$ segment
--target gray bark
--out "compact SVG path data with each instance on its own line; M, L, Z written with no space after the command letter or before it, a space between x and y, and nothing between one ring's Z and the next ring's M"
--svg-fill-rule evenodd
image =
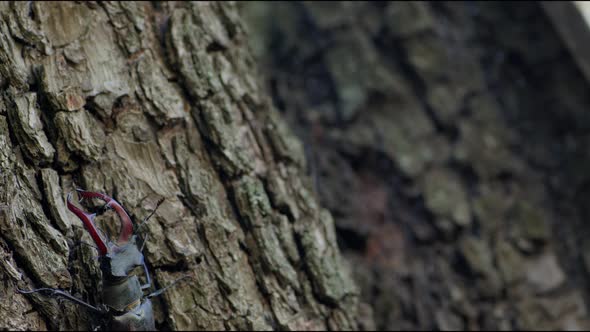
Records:
M74 245L78 241L92 242L79 222L64 206L65 195L77 187L111 194L139 221L148 215L160 197L166 199L147 225L148 240L144 253L157 288L185 274L193 276L154 301L158 327L177 330L198 329L357 329L357 291L337 247L332 215L318 204L305 173L305 160L301 144L293 137L259 85L239 14L231 3L1 2L0 9L0 249L0 327L12 329L90 329L93 323L90 313L73 304L38 295L26 296L15 293L15 288L59 287L93 304L99 303L100 276L94 248Z

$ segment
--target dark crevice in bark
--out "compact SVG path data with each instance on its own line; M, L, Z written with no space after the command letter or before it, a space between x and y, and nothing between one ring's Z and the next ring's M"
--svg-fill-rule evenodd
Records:
M406 77L414 95L418 98L424 112L430 119L438 132L442 133L448 136L452 142L456 140L458 135L458 131L456 127L443 123L437 114L427 100L426 91L429 89L426 83L410 62L406 49L403 47L404 43L404 39L389 36L389 40L387 44L379 40L384 39L384 37L377 38L375 42L380 48L384 49L384 52L391 54L398 67ZM419 38L419 36L412 36L412 38Z
M271 309L271 304L269 300L265 295L269 295L263 284L264 272L265 267L260 257L260 249L254 244L254 247L245 245L243 241L240 241L239 246L244 252L248 258L250 267L255 273L255 282L259 293L263 295L262 298L266 307ZM256 243L255 236L252 232L251 226L245 221L245 217L241 216L239 208L236 201L235 193L229 181L223 184L228 194L228 201L234 215L237 219L243 231L245 241L247 241L250 236L251 243ZM273 318L270 321L272 326L279 326L278 321L274 312L269 316ZM256 265L260 266L262 271L256 269Z
M25 290L29 290L27 286L23 285L38 285L39 281L35 277L31 270L28 266L28 262L26 258L21 256L9 240L4 238L4 242L9 252L13 253L12 257L16 264L17 269L22 272L23 278L20 283L14 285L16 293L16 287ZM32 306L34 310L40 313L42 318L47 326L54 330L59 328L54 319L54 312L55 307L50 310L47 305L43 302L48 300L43 300L39 298L39 295L25 295L27 299ZM28 282L32 280L34 282Z

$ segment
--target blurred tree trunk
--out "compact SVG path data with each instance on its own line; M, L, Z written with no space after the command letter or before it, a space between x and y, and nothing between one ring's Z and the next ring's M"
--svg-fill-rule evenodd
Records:
M588 329L590 250L586 240L590 234L588 221L590 144L590 87L537 2L341 2L274 2L244 3L243 8L254 38L253 47L262 61L275 104L306 144L310 169L323 205L334 215L338 238L345 256L354 263L354 275L362 290L362 300L372 305L377 328L387 330L435 330Z
M193 277L154 300L158 327L178 330L197 329L357 329L357 291L338 250L331 214L319 206L305 175L305 160L300 142L291 135L260 89L237 9L230 3L38 2L1 2L0 7L0 249L0 327L11 329L91 329L95 323L84 308L38 295L26 296L15 293L15 288L59 287L93 304L100 303L100 277L94 248L74 245L78 241L91 242L80 223L65 207L65 196L76 187L108 193L120 202L137 221L150 214L159 198L166 199L148 224L148 241L144 251L156 287L163 287L178 277L189 273Z

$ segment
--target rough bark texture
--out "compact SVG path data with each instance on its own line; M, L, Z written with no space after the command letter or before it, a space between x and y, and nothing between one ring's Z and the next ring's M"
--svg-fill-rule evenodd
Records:
M263 62L274 101L304 142L321 202L333 213L342 250L354 266L355 277L362 289L362 300L372 305L377 329L588 329L590 250L587 244L589 188L590 87L537 2L473 2L298 2L243 4L254 40L254 48Z
M357 291L338 249L331 214L319 206L305 174L305 161L302 145L290 133L261 90L238 12L232 3L2 2L0 6L0 255L0 327L12 329L90 329L95 324L86 310L73 304L37 295L26 296L15 293L15 288L59 287L93 304L100 303L100 276L94 248L74 244L79 241L92 242L77 219L64 206L65 195L77 187L111 194L139 221L148 215L160 197L166 199L147 225L148 241L144 252L157 287L163 287L178 277L189 273L193 278L173 288L154 301L158 327L177 330L198 329L357 329Z

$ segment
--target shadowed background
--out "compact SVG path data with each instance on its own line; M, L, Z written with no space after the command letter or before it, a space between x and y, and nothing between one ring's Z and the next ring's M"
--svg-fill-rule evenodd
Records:
M323 205L329 208L335 219L340 248L351 263L356 281L361 286L365 329L587 329L588 273L590 269L590 249L584 242L588 235L589 169L590 109L589 86L538 2L357 2L264 2L241 4L249 29L251 42L275 105L305 144L310 172Z

